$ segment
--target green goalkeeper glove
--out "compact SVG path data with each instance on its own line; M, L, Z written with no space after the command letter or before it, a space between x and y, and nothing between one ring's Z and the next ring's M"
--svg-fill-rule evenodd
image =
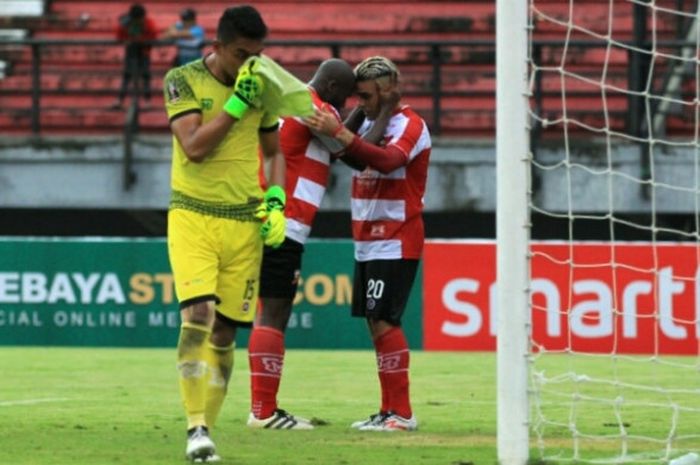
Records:
M248 64L239 70L234 87L234 92L224 105L223 110L235 118L240 120L246 112L251 106L255 106L255 102L259 100L263 92L264 84L262 78L256 73L257 67L257 61L253 58Z
M261 234L264 244L277 249L284 241L286 229L286 219L283 213L286 202L286 195L284 189L277 185L273 185L268 188L264 195L263 201L256 211L256 217L263 221L261 228Z
M286 203L286 194L283 188L278 185L271 185L267 190L264 195L263 202L268 210L269 211L275 209L280 210L284 210Z
M277 248L281 246L285 239L286 223L286 219L282 211L274 209L268 212L265 209L263 203L258 209L256 213L257 217L263 220L260 232L264 244L273 248Z

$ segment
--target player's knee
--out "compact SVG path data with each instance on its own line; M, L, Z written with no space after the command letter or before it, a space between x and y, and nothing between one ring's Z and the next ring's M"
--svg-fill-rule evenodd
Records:
M210 302L198 302L184 308L181 311L184 321L194 324L205 325L209 325L212 319L214 311L213 304Z
M384 319L378 318L367 318L368 324L373 338L379 337L390 330L401 325L399 322L392 321L388 321Z
M214 346L219 347L227 347L232 345L235 339L236 333L236 326L234 322L228 319L224 318L218 312L215 319L211 336L211 341Z
M264 326L273 328L281 332L285 332L289 320L291 315L292 305L292 301L289 299L277 298L263 298L263 306L262 311L259 316L258 324Z
M263 312L260 319L258 325L266 327L270 327L277 330L281 332L285 332L290 316L291 312L269 313Z

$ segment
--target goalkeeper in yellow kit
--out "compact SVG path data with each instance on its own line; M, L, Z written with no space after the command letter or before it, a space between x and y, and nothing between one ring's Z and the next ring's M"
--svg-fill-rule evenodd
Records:
M173 138L173 152L171 182L172 192L168 217L168 249L182 320L177 353L180 388L188 423L186 455L189 460L203 462L219 460L208 431L214 425L225 395L233 364L233 350L236 327L252 324L257 303L259 276L263 245L278 246L284 241L285 221L282 211L285 203L283 184L285 168L278 137L278 115L267 111L260 103L265 81L256 72L256 60L262 50L267 28L258 11L248 5L226 9L219 22L213 52L202 59L170 71L164 79L165 102ZM270 188L264 193L259 182L259 147L266 159L271 159Z

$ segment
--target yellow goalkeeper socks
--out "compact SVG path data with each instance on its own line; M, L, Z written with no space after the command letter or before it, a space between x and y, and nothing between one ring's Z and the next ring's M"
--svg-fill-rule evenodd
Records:
M235 343L227 347L218 347L209 342L206 349L209 372L206 395L205 419L208 427L213 428L222 406L227 390L228 384L232 371L234 356Z
M180 329L177 356L180 390L188 422L188 430L197 426L206 426L205 417L205 411L207 380L206 347L211 331L207 326L189 323L183 323Z

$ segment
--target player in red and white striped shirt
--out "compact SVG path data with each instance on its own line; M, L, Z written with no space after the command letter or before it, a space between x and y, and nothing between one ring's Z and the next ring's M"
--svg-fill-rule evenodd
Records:
M393 98L392 94L399 92L399 71L391 61L384 57L369 57L355 68L359 106L360 123L357 135L337 122L331 113L321 110L307 120L314 129L332 136L346 147L343 157L353 167L352 198L351 208L355 249L355 267L352 315L367 318L370 333L375 347L382 398L379 412L362 421L352 423L354 428L367 431L415 430L417 422L411 408L409 393L409 348L400 323L417 270L424 240L422 213L431 144L431 139L425 122L409 107L398 102L390 107L391 115L380 147L371 144L361 138L377 124L387 107L382 105Z
M290 316L298 282L304 245L309 235L315 215L322 201L327 184L332 153L342 149L342 145L331 138L313 134L307 125L299 118L284 118L280 130L280 146L286 162L286 173L285 186L287 201L285 208L286 224L286 235L284 243L277 249L265 247L262 264L259 296L263 305L249 340L249 359L251 375L251 410L247 426L271 429L313 429L309 420L294 416L277 407L277 397L284 361L284 333ZM337 109L341 109L354 90L355 80L352 68L344 60L330 59L322 63L309 84L315 108L328 110L336 119L340 120Z

